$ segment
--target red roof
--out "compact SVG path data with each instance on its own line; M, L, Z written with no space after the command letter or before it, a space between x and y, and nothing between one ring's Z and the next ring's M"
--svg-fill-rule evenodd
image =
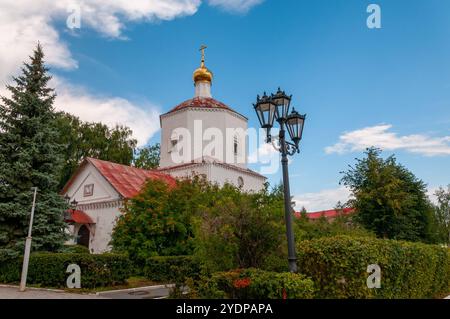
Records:
M328 210L310 213L307 213L308 220L309 219L318 219L322 217L329 218L333 218L339 216L339 214L348 215L353 213L356 211L352 208L344 208L344 209L337 211L339 210ZM297 218L301 218L301 213L296 211L295 215Z
M174 112L182 109L189 108L212 108L223 109L231 111L240 115L240 114L225 104L212 98L206 97L196 97L191 99L190 99L183 102L172 109L168 112L166 114Z
M84 212L79 210L70 209L67 211L69 215L70 216L66 218L66 222L73 222L81 224L94 224L93 220Z
M176 180L168 174L165 174L156 170L147 170L106 161L100 160L93 158L86 158L80 166L79 170L76 172L65 186L62 192L66 192L80 170L87 163L91 163L119 194L125 198L130 198L136 196L140 191L144 183L149 179L156 179L165 181L170 186L176 186Z

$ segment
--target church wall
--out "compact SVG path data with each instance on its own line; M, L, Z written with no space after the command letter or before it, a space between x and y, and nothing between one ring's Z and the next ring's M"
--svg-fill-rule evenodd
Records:
M161 148L161 158L160 167L166 167L181 164L172 160L171 153L169 153L170 145L170 139L174 130L178 128L186 128L190 133L191 146L190 155L184 163L190 162L205 156L213 157L222 162L227 162L226 152L233 149L233 137L230 138L230 144L227 149L226 131L228 127L229 129L240 128L244 133L247 129L247 120L231 112L220 109L198 109L190 108L162 117ZM217 150L216 154L204 153L205 147L211 142L208 140L203 140L205 131L210 128L217 128L222 134L222 152ZM230 164L245 168L247 164L248 147L246 137L242 136L238 136L239 152L242 148L244 152L239 163L233 155L231 158ZM200 127L196 127L201 120L201 132ZM195 132L199 132L198 137Z
M178 128L185 128L189 129L187 125L188 125L187 118L183 112L176 112L165 117L161 121L162 126L161 133L161 142L160 167L164 167L171 166L179 164L172 161L171 154L169 151L169 147L170 139L174 130Z
M211 180L220 181L219 184L222 185L227 182L236 186L239 187L239 178L242 178L243 184L242 190L246 192L257 192L264 188L265 179L262 177L258 177L252 174L248 174L240 171L231 169L218 165L211 165L211 174L210 176Z
M108 207L97 209L87 210L83 210L96 222L95 227L95 235L90 237L90 251L93 253L102 253L110 250L109 242L110 242L113 229L117 218L121 215L118 204L113 207Z

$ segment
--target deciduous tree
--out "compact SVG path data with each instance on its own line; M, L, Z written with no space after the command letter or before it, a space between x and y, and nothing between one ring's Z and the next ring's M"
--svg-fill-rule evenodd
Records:
M371 148L365 152L366 157L362 159L357 159L356 165L351 167L345 172L341 182L351 190L353 197L347 205L355 208L357 213L353 219L360 223L367 229L375 232L378 237L385 238L430 242L434 241L432 232L433 216L432 206L426 194L426 185L405 167L399 164L394 156L390 156L384 160L381 156L381 149Z

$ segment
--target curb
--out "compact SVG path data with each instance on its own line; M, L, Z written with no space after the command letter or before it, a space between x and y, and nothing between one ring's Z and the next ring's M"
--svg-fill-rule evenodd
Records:
M154 290L164 288L171 288L175 286L175 284L168 284L164 285L146 286L133 288L114 290L110 290L98 292L97 291L96 295L109 294L109 293L126 292L134 292L142 290Z
M44 288L30 287L26 287L26 290L23 292L26 292L28 290L40 291L44 291L58 293L65 293L77 295L89 295L94 296L98 294L94 293L80 293L58 289ZM0 284L0 288L13 288L19 290L21 286Z

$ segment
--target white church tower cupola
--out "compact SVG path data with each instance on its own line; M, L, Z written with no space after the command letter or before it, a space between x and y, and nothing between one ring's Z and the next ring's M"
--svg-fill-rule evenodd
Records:
M212 72L205 66L205 57L204 50L208 47L202 45L200 49L202 53L201 62L201 66L193 72L193 77L195 88L195 97L202 97L211 98L211 88L213 76Z
M251 170L247 167L248 158L247 137L248 119L227 105L211 97L211 89L213 74L205 65L205 52L206 46L202 45L200 49L201 53L201 65L193 72L193 79L195 87L195 96L175 106L165 113L160 115L161 133L160 172L167 173L176 178L189 178L193 176L204 176L210 182L222 185L227 182L241 188L245 191L258 191L264 188L266 178L258 173Z

